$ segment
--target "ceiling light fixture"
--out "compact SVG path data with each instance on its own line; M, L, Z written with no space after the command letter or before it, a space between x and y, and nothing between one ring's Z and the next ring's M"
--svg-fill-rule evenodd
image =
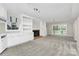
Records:
M34 10L36 16L41 16L39 15L40 11L38 8L37 8L32 9Z

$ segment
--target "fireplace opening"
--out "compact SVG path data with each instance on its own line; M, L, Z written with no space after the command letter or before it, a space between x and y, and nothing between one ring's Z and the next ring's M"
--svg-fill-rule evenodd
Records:
M33 30L34 34L34 37L39 37L40 35L40 31L38 30Z

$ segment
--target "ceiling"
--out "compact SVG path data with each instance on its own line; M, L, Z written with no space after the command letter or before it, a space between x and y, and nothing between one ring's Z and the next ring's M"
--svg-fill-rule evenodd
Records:
M8 12L18 15L23 14L23 13L33 17L39 18L47 22L67 22L65 21L69 22L70 21L71 22L76 19L79 15L79 4L63 3L3 3L5 4L1 4L8 10ZM34 8L37 8L39 10L39 14L38 11L34 11Z

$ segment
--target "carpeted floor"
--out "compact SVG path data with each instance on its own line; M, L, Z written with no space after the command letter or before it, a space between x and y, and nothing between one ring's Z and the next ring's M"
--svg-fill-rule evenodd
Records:
M75 56L79 55L77 47L76 42L72 37L67 37L63 36L65 37L59 36L49 36L41 38L31 41L30 41L26 43L21 44L14 47L9 48L4 51L1 55L2 56Z

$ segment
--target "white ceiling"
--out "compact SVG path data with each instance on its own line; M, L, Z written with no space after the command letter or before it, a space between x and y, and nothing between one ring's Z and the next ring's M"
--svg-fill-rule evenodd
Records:
M39 18L48 22L61 22L72 21L79 16L79 4L75 4L61 3L5 3L7 4L2 4L8 11L9 12L19 15L23 13L24 13L33 17L35 17ZM34 12L33 8L37 8L41 11L40 12L38 17L37 14Z

